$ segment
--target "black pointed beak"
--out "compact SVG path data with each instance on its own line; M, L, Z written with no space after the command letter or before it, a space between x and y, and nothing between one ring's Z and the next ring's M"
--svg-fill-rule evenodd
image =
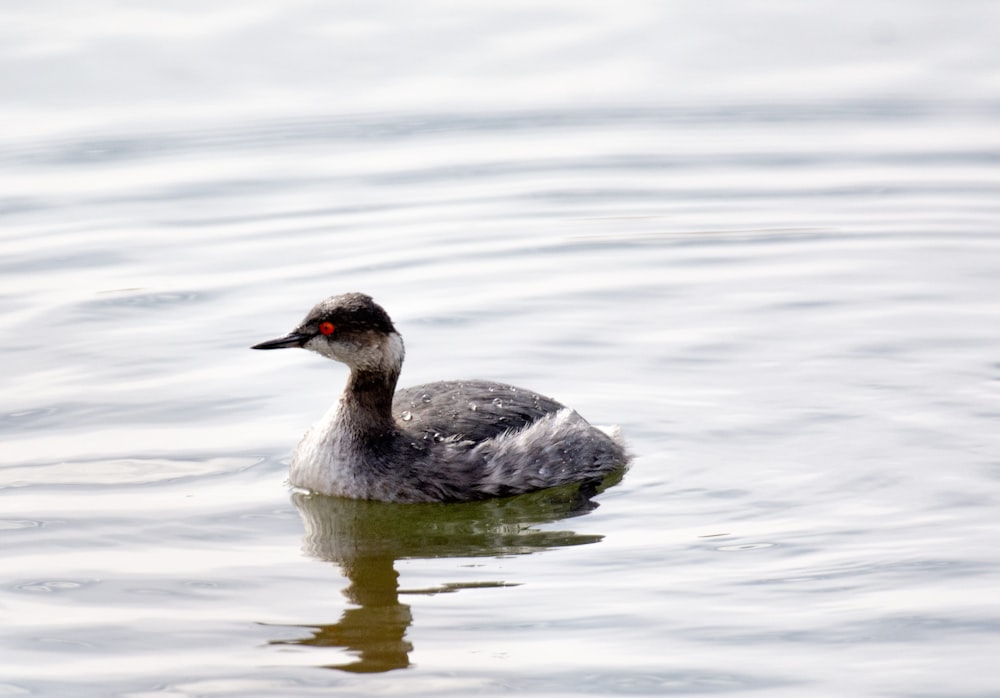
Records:
M312 338L313 335L301 333L293 331L285 336L265 341L250 347L253 349L265 350L296 347L301 347Z

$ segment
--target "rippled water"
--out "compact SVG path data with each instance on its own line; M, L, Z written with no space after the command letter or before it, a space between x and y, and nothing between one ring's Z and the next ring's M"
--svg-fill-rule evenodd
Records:
M994 3L879 2L856 8L741 3L722 10L682 3L488 5L219 5L211 9L93 7L86 19L55 5L5 9L2 85L9 125L0 136L0 436L0 695L86 696L579 694L793 696L986 696L998 691L1000 419L1000 13ZM247 346L290 329L317 299L346 290L365 290L387 307L408 344L402 384L477 376L528 386L573 406L597 424L620 424L636 457L629 473L590 502L567 490L470 505L391 505L292 495L284 482L291 447L341 390L345 369L302 352L252 353Z

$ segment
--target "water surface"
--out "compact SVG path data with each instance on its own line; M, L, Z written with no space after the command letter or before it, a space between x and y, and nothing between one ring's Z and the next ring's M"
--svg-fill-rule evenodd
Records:
M992 3L967 3L960 12L932 3L878 2L858 15L834 4L789 9L758 1L716 9L680 3L505 5L501 6L256 4L200 9L95 7L87 21L56 5L4 10L3 101L11 125L0 137L0 355L5 371L0 406L0 695L79 696L497 695L984 696L997 691L1000 452L1000 174L999 15ZM249 345L291 329L317 299L349 290L368 291L389 310L408 345L402 384L475 376L526 386L570 404L595 423L621 425L635 455L630 473L591 501L564 490L467 506L401 506L292 495L285 484L288 456L301 433L337 398L346 370L305 352L251 353Z

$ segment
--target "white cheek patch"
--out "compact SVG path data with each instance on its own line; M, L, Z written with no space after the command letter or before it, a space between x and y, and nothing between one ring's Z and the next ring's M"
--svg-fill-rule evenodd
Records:
M330 344L326 339L324 335L315 335L303 345L303 348L313 351L325 357L340 361L341 359L335 355Z
M392 332L386 337L384 355L390 367L400 367L403 362L405 354L405 350L402 338L398 333Z
M302 347L326 357L344 363L350 367L365 370L399 371L402 364L405 352L402 339L398 333L393 332L370 343L331 340L323 335L315 335Z

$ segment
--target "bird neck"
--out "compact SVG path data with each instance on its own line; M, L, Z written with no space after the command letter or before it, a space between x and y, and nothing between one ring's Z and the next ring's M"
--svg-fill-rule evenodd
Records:
M351 374L341 400L340 418L346 422L346 426L354 433L365 435L382 435L394 430L394 420L392 414L392 403L399 371L387 373L383 371L375 372L354 369Z
M395 431L395 423L392 413L392 403L405 352L402 340L398 333L392 332L374 346L374 350L352 365L349 379L341 399L338 419L348 432L363 439L384 436Z

